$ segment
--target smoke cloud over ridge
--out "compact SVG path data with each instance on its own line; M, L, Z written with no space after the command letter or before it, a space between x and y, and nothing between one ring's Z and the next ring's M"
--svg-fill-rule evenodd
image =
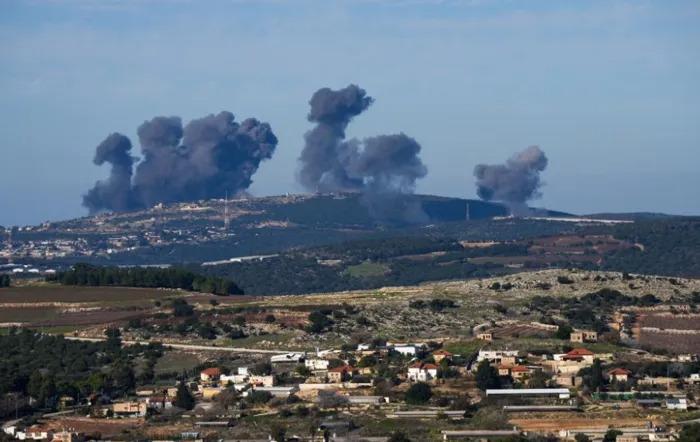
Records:
M299 160L301 166L298 175L299 182L308 190L320 192L360 191L370 210L377 218L382 218L398 205L405 218L417 220L424 216L419 208L410 207L411 200L405 197L413 192L416 180L427 175L427 169L419 157L421 146L416 140L404 134L380 135L359 140L355 139L346 140L345 130L352 119L366 110L374 101L363 89L355 85L350 85L340 90L320 89L314 93L309 103L311 108L307 119L317 125L305 134L305 145Z
M269 124L251 118L238 123L231 112L224 111L190 121L184 128L179 117L156 117L140 125L137 131L143 157L133 174L133 167L136 161L130 154L132 146L128 137L117 133L110 134L97 148L94 161L98 166L108 162L112 165L109 179L97 183L83 198L83 203L92 213L104 210L122 211L149 207L157 203L184 201L222 197L226 192L235 193L248 189L261 161L271 158L278 141Z
M503 164L494 165L478 164L473 171L476 178L477 193L480 198L487 201L494 200L503 202L510 206L513 211L527 209L526 202L532 199L541 197L539 190L542 184L539 174L547 168L548 160L544 152L537 146L531 146L526 149L515 154Z

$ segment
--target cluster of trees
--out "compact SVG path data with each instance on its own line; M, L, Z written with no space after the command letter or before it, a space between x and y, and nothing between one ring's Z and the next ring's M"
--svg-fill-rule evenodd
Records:
M531 307L543 313L548 314L553 310L561 312L571 325L561 325L556 337L563 339L568 339L568 334L572 331L570 327L591 329L601 333L608 330L608 318L613 311L620 307L627 306L638 306L647 307L659 304L661 300L652 294L646 294L640 297L626 295L616 290L605 288L598 291L586 294L579 298L569 298L545 296L535 296L531 302Z
M9 275L2 274L4 275L0 275L0 288L7 287L9 287L11 283L11 279Z
M75 264L71 270L60 272L46 279L66 285L91 286L115 286L181 289L223 295L243 294L242 290L231 280L213 276L203 276L181 268L105 267L82 264Z
M131 392L138 382L152 382L152 366L162 354L162 348L158 345L122 347L118 331L109 331L107 342L86 342L65 340L62 336L54 336L42 334L26 329L11 329L8 334L0 336L0 396L10 393L16 393L22 396L30 396L35 399L34 406L41 408L54 408L58 396L68 395L77 399L96 393L116 396ZM138 375L133 372L134 361L137 357L147 361L146 368Z
M440 312L446 309L452 308L456 308L457 304L453 300L447 299L440 299L436 298L429 301L419 300L409 302L409 307L420 310L425 309L429 309L435 312Z

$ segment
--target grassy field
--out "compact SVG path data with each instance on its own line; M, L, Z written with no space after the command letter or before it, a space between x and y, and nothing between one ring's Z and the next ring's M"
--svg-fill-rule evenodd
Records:
M158 361L155 366L154 370L156 374L177 372L178 373L187 370L191 370L197 366L202 362L195 354L179 351L167 351Z
M352 277L361 278L372 277L376 277L381 276L385 274L390 270L387 265L379 263L373 263L369 261L366 261L359 264L347 267L345 273Z

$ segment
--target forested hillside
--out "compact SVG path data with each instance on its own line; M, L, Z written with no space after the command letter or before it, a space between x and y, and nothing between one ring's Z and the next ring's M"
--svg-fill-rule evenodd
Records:
M70 270L59 272L53 276L49 276L46 280L58 282L64 285L91 286L112 286L158 288L168 288L202 292L223 295L242 294L241 289L232 281L219 277L199 275L187 270L179 268L101 267L82 263L74 265Z
M640 248L623 251L609 255L606 259L603 268L612 269L634 273L647 273L691 277L700 277L700 218L675 218L671 219L639 221L633 224L617 226L614 231L614 236L640 245Z

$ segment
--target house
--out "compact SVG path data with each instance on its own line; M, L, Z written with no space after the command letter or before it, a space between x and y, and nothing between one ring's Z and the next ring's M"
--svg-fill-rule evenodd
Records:
M570 341L576 343L592 343L597 342L598 339L597 332L593 331L578 331L570 333Z
M125 401L112 404L110 409L115 417L141 417L146 416L147 410L147 406L145 403L141 403L132 401Z
M438 370L438 365L432 364L419 362L409 367L407 375L408 380L415 382L426 382L433 379L437 378Z
M516 365L521 358L514 356L502 356L500 359L500 364L509 366L513 366Z
M678 382L678 379L669 377L654 377L644 376L646 377L637 380L637 385L644 385L654 387L663 387L669 390Z
M58 404L59 408L64 409L71 406L75 405L75 399L71 396L65 395L58 397Z
M239 384L241 380L241 376L236 374L228 375L222 374L219 378L219 380L220 384L225 386L227 385L234 384L238 383L235 381L239 380ZM247 375L245 378L247 379Z
M216 367L212 367L201 371L200 376L201 381L206 382L211 382L218 381L222 373L220 369Z
M487 341L493 341L493 334L491 333L480 333L476 335L477 339Z
M172 408L173 405L171 399L164 395L156 395L147 397L144 401L149 409L155 409L159 410Z
M443 359L446 360L451 361L453 356L453 354L448 351L444 350L438 350L432 353L435 362L439 364Z
M517 381L521 381L529 377L537 371L541 371L541 367L535 366L531 366L517 365L510 368L510 375L513 379Z
M162 392L162 390L157 387L153 386L144 386L136 389L136 395L140 397L146 397L154 395Z
M222 387L204 387L200 388L200 390L201 395L202 393L202 398L205 400L211 400L223 391L225 389Z
M629 376L633 373L625 368L615 368L606 372L609 382L626 382L629 380Z
M250 385L258 387L271 387L275 385L275 377L271 375L254 375L249 377L248 382Z
M564 387L580 387L583 383L583 378L579 376L571 375L558 375L554 378L557 385Z
M593 363L595 357L594 353L584 348L576 348L561 356L561 359L565 361L569 361L586 362Z
M391 348L395 351L405 356L415 356L417 352L416 346L412 345L397 345Z
M481 362L483 360L487 360L492 363L502 363L503 358L510 357L517 358L520 353L516 350L479 350L477 357L477 362Z
M327 370L329 365L329 361L325 359L306 359L304 364L308 368L313 371L314 370Z
M666 400L666 408L672 410L680 410L684 411L688 409L688 403L686 398L671 398Z
M700 384L700 373L691 373L689 377L685 378L685 382L691 385L695 385Z
M64 430L53 434L52 442L83 442L85 439L83 435L78 433L67 431Z
M299 391L298 386L277 386L275 387L272 386L268 387L255 387L253 391L259 391L266 392L270 393L273 397L281 397L285 398L290 396Z
M498 376L505 377L506 377L510 376L510 372L512 365L500 364L497 368Z
M341 383L346 380L350 378L355 371L353 367L346 365L343 366L335 367L328 370L328 376L329 382L334 383Z

